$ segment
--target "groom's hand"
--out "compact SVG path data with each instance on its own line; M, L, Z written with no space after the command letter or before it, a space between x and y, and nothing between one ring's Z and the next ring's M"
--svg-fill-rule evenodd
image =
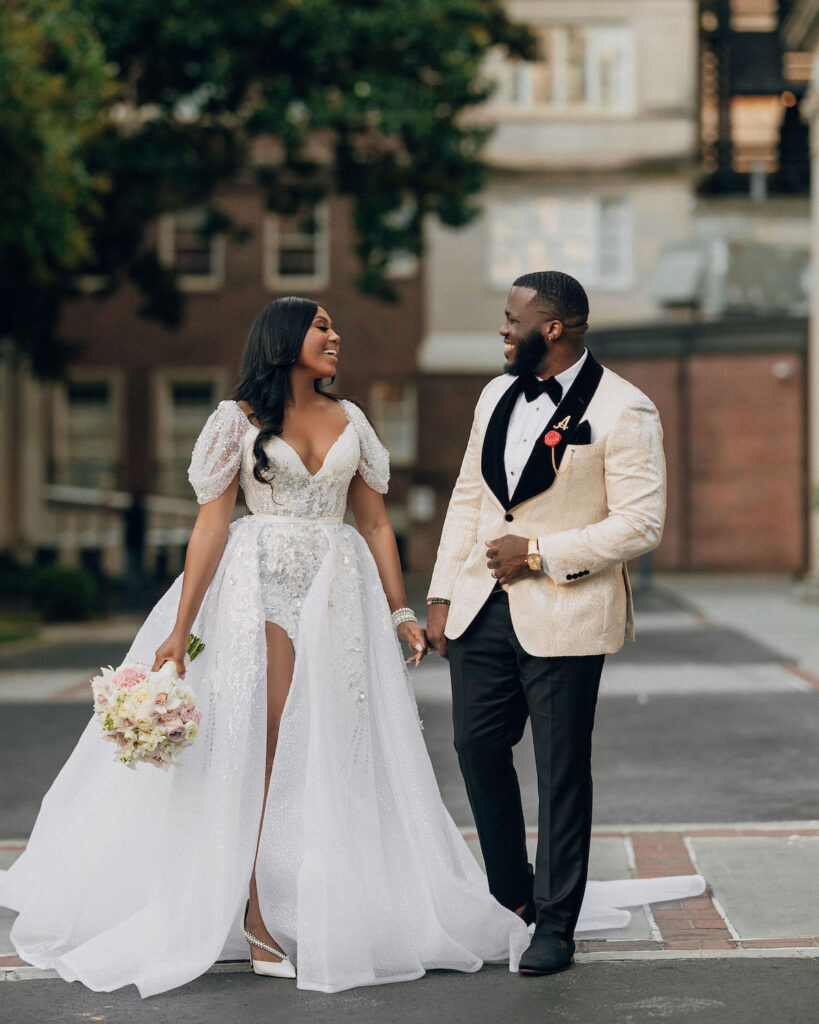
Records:
M448 604L434 603L429 606L426 627L427 638L431 646L444 658L448 660L448 651L445 630L449 608Z
M528 538L511 535L506 536L485 542L487 546L487 563L490 573L502 584L508 585L529 575L531 571L528 566L526 559L528 548Z

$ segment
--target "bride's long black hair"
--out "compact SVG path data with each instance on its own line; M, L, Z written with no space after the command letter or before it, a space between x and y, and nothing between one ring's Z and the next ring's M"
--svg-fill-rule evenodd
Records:
M299 297L289 296L277 299L266 306L257 317L248 336L241 365L241 379L232 396L235 401L244 401L252 408L254 417L260 428L253 446L255 462L253 474L260 483L269 483L270 461L263 447L270 437L281 435L286 402L292 395L290 369L297 359L305 337L319 308L317 302ZM320 380L315 380L315 390L321 393Z

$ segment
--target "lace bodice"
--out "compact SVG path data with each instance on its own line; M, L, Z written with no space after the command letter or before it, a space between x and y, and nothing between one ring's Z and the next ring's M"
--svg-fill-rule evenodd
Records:
M253 475L253 442L258 432L235 401L222 401L208 419L195 445L188 476L200 504L213 500L223 493L238 472L241 487L249 510L255 514L311 518L343 516L350 483L356 472L360 472L366 483L379 493L386 493L389 479L389 456L363 412L354 403L344 400L340 402L349 422L329 451L320 469L314 475L309 472L294 449L280 437L272 437L265 447L270 460L271 484L261 484Z

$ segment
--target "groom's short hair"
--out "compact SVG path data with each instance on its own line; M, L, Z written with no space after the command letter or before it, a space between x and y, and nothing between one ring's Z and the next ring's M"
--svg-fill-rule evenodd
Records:
M574 278L567 274L557 271L543 271L524 274L514 281L514 286L533 289L536 293L532 301L547 312L551 312L563 321L579 320L582 322L587 320L589 311L588 297L582 285Z

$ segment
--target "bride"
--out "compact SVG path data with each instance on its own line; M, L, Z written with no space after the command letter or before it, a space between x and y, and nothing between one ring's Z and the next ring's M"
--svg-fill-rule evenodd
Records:
M513 971L530 938L525 923L490 897L485 878L441 801L421 732L396 632L407 644L416 665L426 654L426 636L407 607L396 545L383 502L389 475L388 455L358 405L323 394L318 382L335 374L341 342L328 313L311 300L289 297L268 304L251 329L235 399L220 402L194 447L189 477L201 507L189 544L184 573L157 604L138 633L126 659L158 666L172 660L182 672L187 634L193 630L207 646L186 673L203 713L199 737L168 773L141 765L133 772L116 763L93 717L46 797L25 852L7 873L0 873L0 904L19 911L11 937L22 959L103 992L134 983L143 997L185 984L222 959L250 958L257 974L295 978L299 987L331 993L356 986L416 979L433 967L475 972L486 961L508 960ZM579 927L596 928L627 923L628 913L610 908L645 902L641 893L606 893L598 887ZM239 486L251 514L230 524ZM342 521L349 500L359 532ZM647 899L687 895L653 889Z

